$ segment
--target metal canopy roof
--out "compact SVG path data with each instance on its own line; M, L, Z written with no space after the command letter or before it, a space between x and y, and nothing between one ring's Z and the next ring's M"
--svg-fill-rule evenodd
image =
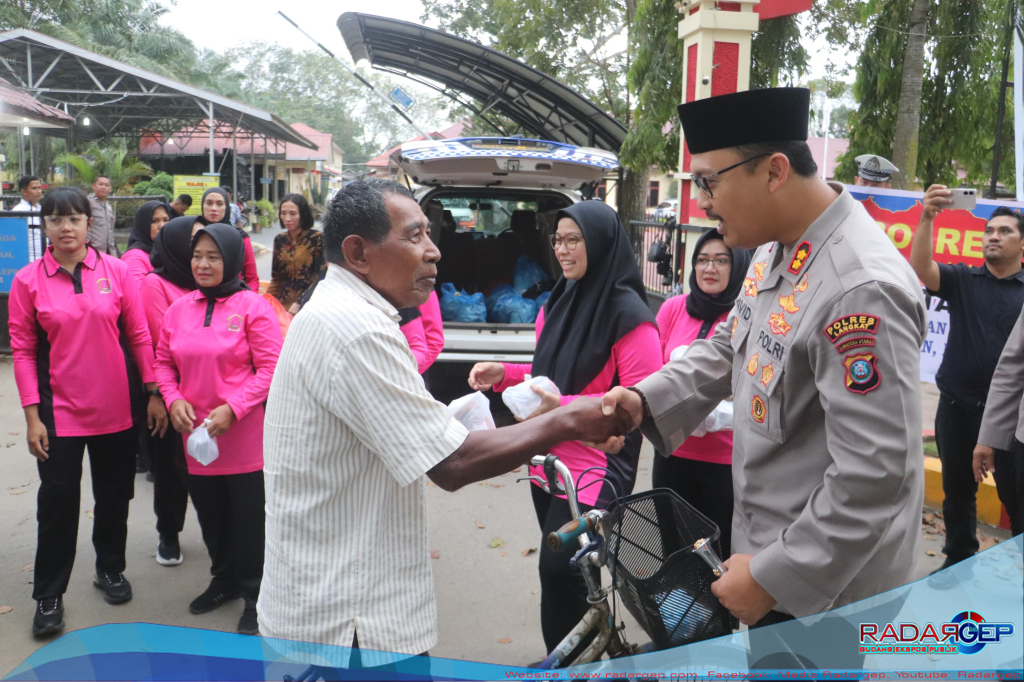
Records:
M90 125L75 124L74 133L77 138L94 139L102 137L161 136L176 132L184 125L194 126L197 134L209 133L209 120L213 119L214 133L230 136L236 129L238 137L264 136L309 148L317 148L275 115L196 87L126 64L31 30L20 29L0 33L0 74L17 87L44 103L63 109L73 117L89 116Z
M367 60L376 68L410 78L442 93L467 107L504 134L486 115L491 109L512 120L532 136L548 140L618 152L627 132L624 127L592 102L553 78L501 53L468 40L417 24L360 13L346 12L339 17L337 24L354 61Z

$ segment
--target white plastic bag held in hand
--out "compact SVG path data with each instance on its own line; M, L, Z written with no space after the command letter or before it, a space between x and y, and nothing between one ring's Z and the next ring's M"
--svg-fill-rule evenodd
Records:
M204 466L207 466L218 458L219 454L216 438L209 435L208 430L213 421L206 419L202 424L192 431L187 440L187 453Z
M495 425L490 410L490 403L487 397L478 390L477 392L464 396L450 403L449 408L452 416L470 431L494 429Z
M728 430L732 430L734 413L732 401L727 400L721 402L704 420L700 426L693 432L692 436L703 436L709 433Z
M520 420L524 420L541 406L542 400L541 396L534 392L531 388L532 385L561 397L557 387L551 380L544 376L532 377L526 374L525 381L505 391L502 395L503 402L509 407L515 417Z

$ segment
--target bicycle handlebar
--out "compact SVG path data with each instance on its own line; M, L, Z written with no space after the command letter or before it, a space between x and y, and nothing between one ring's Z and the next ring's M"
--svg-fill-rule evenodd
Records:
M546 541L548 547L552 552L559 553L568 547L572 541L578 538L585 533L596 529L597 525L597 520L596 516L589 515L570 521L557 530L548 534Z

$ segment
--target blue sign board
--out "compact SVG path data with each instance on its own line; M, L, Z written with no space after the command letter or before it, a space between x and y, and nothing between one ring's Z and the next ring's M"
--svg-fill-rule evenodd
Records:
M268 177L264 177L260 179L260 183L265 185L269 185L273 183L273 179Z
M29 239L28 218L20 217L0 216L0 292L9 293L14 276L18 270L28 264L29 260L28 239ZM38 230L32 230L33 237L38 238Z
M412 107L415 101L411 96L399 87L395 87L389 94L390 99L396 103L400 107L406 111Z

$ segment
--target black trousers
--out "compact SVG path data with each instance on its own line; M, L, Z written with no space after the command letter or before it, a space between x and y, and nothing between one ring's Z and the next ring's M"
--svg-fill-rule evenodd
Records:
M1015 439L1010 452L996 451L996 470L994 474L998 494L1001 501L1006 508L1010 520L1012 536L1024 533L1024 444Z
M211 561L211 572L214 583L237 587L246 599L257 600L263 572L265 540L265 499L263 471L226 475L188 475L188 487Z
M66 592L76 555L80 511L82 468L84 453L88 449L94 501L92 541L96 552L96 570L102 572L119 573L124 571L129 505L134 495L135 464L137 433L134 427L121 432L96 436L72 437L49 436L48 460L37 463L40 481L37 503L38 537L34 571L33 599L61 596Z
M151 460L151 467L154 477L154 511L157 519L156 526L157 532L161 535L175 536L181 532L184 526L188 500L187 477L187 466L184 459L184 447L181 435L169 427L163 438L148 435L148 450Z
M979 548L976 531L977 521L976 499L978 487L973 475L973 453L979 434L983 411L966 409L940 393L935 420L936 443L942 466L942 481L944 496L942 511L946 529L946 538L943 550L951 564L975 555Z
M658 454L655 458L652 471L652 487L671 489L697 510L716 524L720 528L721 559L725 561L731 554L731 529L734 501L731 465L706 462L673 456L665 457Z
M539 560L539 572L541 587L541 626L547 652L552 652L562 640L579 622L590 608L587 585L582 573L571 568L569 562L580 546L576 543L557 554L547 548L546 539L549 533L557 530L573 518L567 500L547 493L535 485L530 484L531 494L542 533ZM592 566L586 568L599 584L600 580L600 571ZM580 503L581 513L589 511L592 507Z

